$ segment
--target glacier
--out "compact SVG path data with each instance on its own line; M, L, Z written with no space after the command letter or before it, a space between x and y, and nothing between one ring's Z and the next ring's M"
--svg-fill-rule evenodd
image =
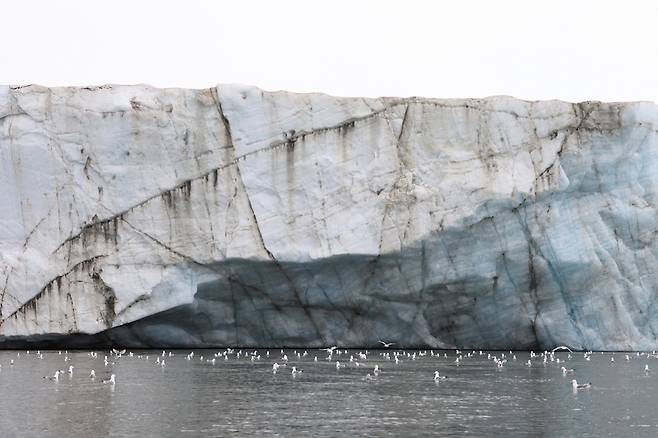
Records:
M0 86L0 348L122 346L131 347L375 347L380 339L408 348L544 349L563 344L579 350L658 350L658 106L649 102L630 103L525 101L503 96L477 99L381 98L342 98L316 93L267 92L251 86L223 85L207 89L160 89L144 85L52 88L33 86Z

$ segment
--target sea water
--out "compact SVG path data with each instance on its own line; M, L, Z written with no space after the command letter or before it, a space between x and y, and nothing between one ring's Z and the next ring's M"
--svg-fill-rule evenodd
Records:
M96 357L85 351L43 351L42 359L34 352L0 351L0 437L29 437L36 436L75 437L106 436L116 437L243 436L321 437L356 436L486 436L513 437L538 436L658 436L658 360L651 355L630 353L628 362L624 353L593 353L589 361L580 353L556 352L553 358L534 357L528 367L529 352L461 352L462 359L456 363L457 351L429 351L369 350L366 359L359 358L357 350L335 351L330 360L326 351L308 349L306 356L297 357L306 350L284 350L290 361L284 363L280 349L260 350L236 350L224 356L225 350L210 350L180 351L166 352L164 367L155 362L163 359L161 351L131 351L119 357L107 351L98 351ZM575 378L581 383L592 382L592 389L574 391L570 381ZM46 378L59 369L65 371L56 382ZM101 383L113 373L117 376L115 385ZM435 383L433 376L437 370L448 378ZM275 374L271 371L274 361L284 366ZM498 367L489 355L508 362ZM304 371L293 377L292 365ZM562 365L575 371L564 376ZM376 376L373 371L375 364L382 370ZM394 352L398 352L399 363L395 365ZM71 375L67 372L69 365L75 366ZM655 371L644 372L646 364ZM97 378L88 377L93 368ZM337 370L336 360L345 366ZM218 354L214 365L209 361Z

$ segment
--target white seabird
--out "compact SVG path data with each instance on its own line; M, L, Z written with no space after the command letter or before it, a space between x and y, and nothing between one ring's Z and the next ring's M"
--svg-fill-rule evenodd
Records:
M435 371L433 380L436 382L438 382L440 380L446 379L446 376L441 376L439 373L439 371Z
M60 371L58 370L57 369L52 377L48 376L45 376L42 378L51 380L55 381L58 381L59 379Z
M115 374L111 374L110 379L107 380L103 380L103 384L108 384L115 385L116 381L115 378Z
M396 345L395 344L394 342L387 343L381 340L380 340L377 342L381 344L385 347L383 348L388 348L392 345Z
M584 389L588 389L592 387L592 383L578 384L576 379L574 379L570 382L572 383L572 388L575 390Z

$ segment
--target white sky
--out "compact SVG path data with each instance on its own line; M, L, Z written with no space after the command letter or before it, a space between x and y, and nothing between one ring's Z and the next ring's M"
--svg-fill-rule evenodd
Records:
M256 85L268 90L319 91L337 95L378 96L476 97L505 94L527 99L600 100L658 100L658 2L637 0L491 1L342 0L322 1L265 0L201 1L78 0L58 1L16 0L2 2L0 26L0 84L87 85L110 83L146 83L157 86L206 87L219 83L235 82Z

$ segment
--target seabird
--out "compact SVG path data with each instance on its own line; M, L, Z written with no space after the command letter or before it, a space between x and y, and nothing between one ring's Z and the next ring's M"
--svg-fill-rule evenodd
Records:
M383 341L379 340L378 343L382 344L385 347L383 348L388 348L392 345L396 345L395 344L394 342L387 343Z
M592 387L592 383L578 384L575 378L571 381L572 385L572 388L575 390L584 389L588 389Z
M436 382L438 382L440 380L446 379L446 376L441 376L439 373L439 371L435 371L433 380Z
M114 385L116 383L115 378L115 374L111 374L110 379L106 380L103 380L103 384L109 384Z
M52 377L46 376L42 377L45 379L53 380L54 381L58 381L60 373L59 369L58 371L57 369Z

